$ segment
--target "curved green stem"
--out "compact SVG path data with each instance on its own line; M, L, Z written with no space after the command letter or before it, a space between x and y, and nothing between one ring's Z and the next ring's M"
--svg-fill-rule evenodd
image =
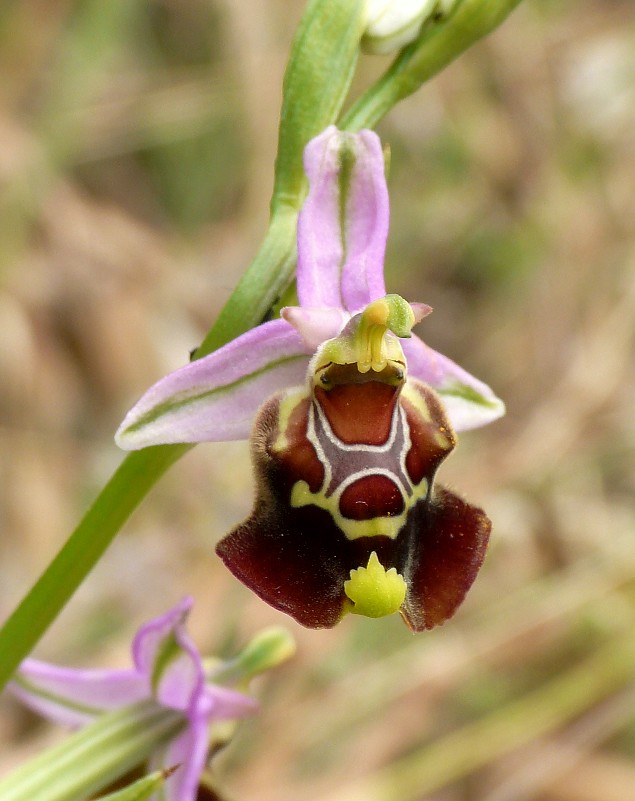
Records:
M129 454L118 468L60 551L5 624L0 632L0 688L4 685L36 643L110 544L124 523L150 489L169 467L192 446L186 445L168 445L150 448Z

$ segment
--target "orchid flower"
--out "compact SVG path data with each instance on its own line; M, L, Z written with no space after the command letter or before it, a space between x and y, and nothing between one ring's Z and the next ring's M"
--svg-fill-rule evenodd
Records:
M150 388L124 419L115 439L122 448L133 449L163 443L209 441L251 437L258 491L253 515L221 541L216 550L233 573L269 603L310 627L333 626L348 611L379 617L399 610L412 630L428 629L448 618L462 601L482 562L491 524L482 511L432 483L438 466L455 445L455 432L487 424L504 413L504 406L491 389L410 332L431 308L385 293L383 269L389 210L381 142L373 132L344 133L332 126L307 144L304 163L310 190L299 216L297 286L300 306L282 309L282 318L262 324L212 354L179 369Z
M152 770L178 768L166 781L161 796L164 801L196 801L200 776L205 767L208 750L208 729L213 722L241 718L254 712L257 706L253 699L230 689L216 685L206 679L201 657L185 629L185 622L192 604L191 598L186 598L165 614L143 625L135 636L132 647L134 668L114 670L78 670L59 667L32 659L25 659L10 687L15 696L31 708L54 722L73 728L81 727L92 722L104 713L147 701L152 702L158 709L173 710L182 717L182 725L176 727L176 734L153 754L150 761Z

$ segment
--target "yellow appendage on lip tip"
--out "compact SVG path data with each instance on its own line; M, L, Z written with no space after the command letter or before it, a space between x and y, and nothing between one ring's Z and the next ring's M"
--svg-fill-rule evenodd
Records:
M406 593L406 584L404 578L393 568L386 570L380 562L374 550L370 556L366 567L361 566L357 569L350 571L351 579L344 582L344 590L352 605L348 611L357 614L375 618L386 616L398 611L403 603Z

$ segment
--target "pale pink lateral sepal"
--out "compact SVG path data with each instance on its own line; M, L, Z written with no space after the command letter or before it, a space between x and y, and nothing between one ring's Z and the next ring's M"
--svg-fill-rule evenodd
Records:
M309 142L305 149L304 164L309 183L309 192L298 218L298 261L297 278L298 296L303 307L320 307L343 308L352 313L357 312L374 300L386 294L383 274L385 249L389 219L389 202L384 170L383 152L379 138L373 131L365 130L357 134L340 131L331 125L321 134Z
M154 384L127 414L115 437L117 444L126 451L164 443L191 443L205 441L221 441L248 438L255 413L264 400L282 387L303 383L310 352L300 336L286 321L277 319L252 329L218 350L175 371Z
M410 339L400 340L407 362L409 375L426 383L439 393L449 418L455 430L458 432L484 426L505 414L505 405L494 393L489 386L473 376L450 359L429 347L418 337L413 335Z

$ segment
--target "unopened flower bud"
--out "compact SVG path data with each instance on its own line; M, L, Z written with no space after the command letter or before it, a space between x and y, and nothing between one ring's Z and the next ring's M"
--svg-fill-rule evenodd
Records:
M362 47L366 52L376 54L386 54L401 48L412 41L418 36L423 22L436 12L445 16L454 5L456 0L366 0L367 25Z

